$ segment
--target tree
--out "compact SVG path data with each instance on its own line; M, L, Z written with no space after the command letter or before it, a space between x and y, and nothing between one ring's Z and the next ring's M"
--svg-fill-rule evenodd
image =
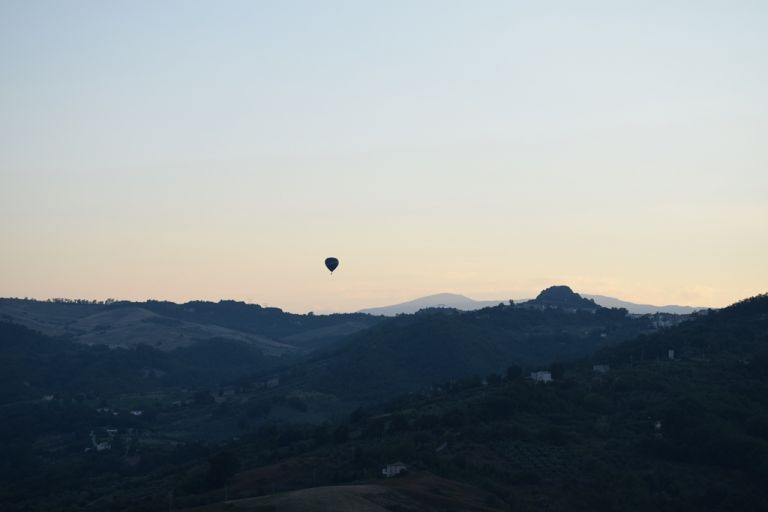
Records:
M508 380L514 380L519 378L522 374L522 368L516 365L512 365L507 368L506 372L506 376Z
M197 405L205 405L213 403L215 401L214 399L207 390L198 390L194 395L194 403Z
M219 487L225 484L240 468L241 464L238 458L232 452L220 452L209 459L209 465L206 480L211 487Z
M498 374L494 373L490 373L485 379L488 384L495 385L501 382L501 378Z
M388 431L394 433L399 432L403 432L409 430L410 426L408 420L404 415L400 414L396 414L392 416L389 426Z
M369 413L362 407L359 407L350 413L350 422L354 424L359 422L368 417Z
M329 429L327 424L321 424L314 429L313 438L317 446L321 446L327 443L330 439Z
M551 364L549 369L554 380L560 379L564 376L565 372L565 367L562 363L556 362Z
M348 440L349 434L348 428L344 425L340 425L335 428L333 435L333 438L336 443L343 443Z

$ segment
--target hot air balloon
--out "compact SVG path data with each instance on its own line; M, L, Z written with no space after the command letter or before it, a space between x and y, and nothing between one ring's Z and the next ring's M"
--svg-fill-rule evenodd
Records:
M330 257L325 259L325 265L329 270L332 273L337 268L339 264L339 260L334 257Z

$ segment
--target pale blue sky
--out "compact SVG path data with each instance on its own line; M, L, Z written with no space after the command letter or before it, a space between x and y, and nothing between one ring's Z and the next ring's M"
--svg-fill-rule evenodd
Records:
M638 301L719 305L768 289L768 30L768 2L286 2L5 2L0 3L0 211L0 296L245 299L299 311L355 309L443 291L461 292L480 298L524 297L549 284L566 283L583 292L607 294ZM343 263L331 282L322 271L322 258L337 255Z

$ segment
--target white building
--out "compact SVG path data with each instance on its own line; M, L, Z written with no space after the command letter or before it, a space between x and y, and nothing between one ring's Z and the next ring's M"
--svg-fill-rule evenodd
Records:
M382 473L384 477L389 478L396 476L406 471L407 471L407 467L404 463L400 462L394 462L396 463L389 464L384 468L382 469Z
M541 382L545 383L552 382L552 376L550 371L538 371L530 373L530 378L536 382Z
M112 446L111 445L111 438L97 437L94 431L92 429L90 433L91 442L93 446L96 451L104 451L111 450Z
M662 423L661 420L657 420L654 424L654 437L657 439L662 439L663 437Z
M596 364L598 365L593 365L593 372L606 374L610 370L610 366L606 364Z

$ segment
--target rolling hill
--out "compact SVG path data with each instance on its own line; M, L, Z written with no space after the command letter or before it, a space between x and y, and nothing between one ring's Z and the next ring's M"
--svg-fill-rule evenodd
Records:
M351 501L366 496L359 506L377 510L466 510L571 511L608 510L635 511L686 511L763 510L768 496L763 480L768 468L768 299L768 294L743 301L723 310L699 316L689 322L604 349L591 360L565 365L561 376L546 386L513 375L484 383L471 379L429 394L416 394L354 414L332 431L344 433L321 441L309 431L305 435L316 440L302 452L284 450L285 455L233 475L232 484L242 501L210 504L195 511L213 511L287 505L285 510L312 511L314 500L332 507L335 499L343 511ZM284 484L271 493L249 475L267 475L288 464L293 468L292 479L276 478ZM408 474L388 481L375 478L382 464L401 459L408 467ZM593 361L612 363L606 373L591 370ZM669 347L679 354L673 361L665 356ZM451 500L440 504L440 496Z
M65 337L79 343L125 348L143 344L167 351L189 346L201 340L226 339L245 343L258 349L268 356L280 356L304 353L333 343L351 334L373 325L380 320L375 317L359 314L317 315L299 315L284 312L277 308L269 308L232 301L208 302L198 301L181 304L155 301L137 302L122 301L105 304L68 301L40 301L17 299L0 299L0 320L17 323L48 335Z
M768 464L768 296L755 297L721 310L695 315L676 327L654 330L649 319L628 317L621 311L594 307L557 289L543 297L566 306L530 308L507 305L466 312L442 308L382 321L303 361L277 369L275 382L219 384L266 357L245 342L214 340L166 351L143 345L115 349L46 336L14 323L0 322L0 354L3 422L0 426L0 501L6 510L73 510L150 511L171 508L213 512L221 510L421 510L684 511L761 510L768 497L763 481ZM551 368L553 383L534 383L517 365L522 357L533 370L554 354L576 358ZM409 467L405 477L381 479L381 465L400 460ZM320 415L341 398L355 407L351 414ZM112 448L95 451L92 436L112 436ZM109 318L114 325L146 312L128 311ZM288 331L288 326L274 323L268 332ZM228 324L254 321L233 315ZM70 310L57 310L57 319L67 318ZM202 375L217 367L217 375Z
M554 361L567 361L584 357L603 347L613 345L654 329L649 319L628 317L623 310L612 310L600 307L567 289L565 302L551 301L552 291L542 292L542 301L516 305L503 305L467 312L446 308L423 309L419 313L392 318L351 336L332 351L326 351L296 365L282 375L282 380L296 389L328 393L347 399L379 399L399 393L426 389L437 382L505 371L510 364L531 368L549 365Z

